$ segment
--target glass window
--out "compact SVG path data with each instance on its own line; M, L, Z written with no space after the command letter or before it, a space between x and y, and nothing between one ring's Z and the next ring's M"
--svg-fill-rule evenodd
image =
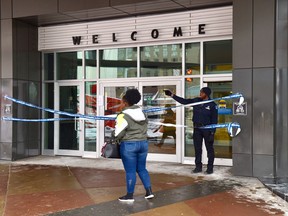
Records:
M44 132L44 149L48 149L53 150L54 148L54 122L45 122L44 124L43 122ZM44 84L45 97L44 106L46 108L54 109L54 84L50 83L48 84ZM48 112L44 112L44 118L54 118L54 114Z
M112 49L100 50L99 54L100 62L100 78L122 78L137 77L137 48L120 48L118 49Z
M194 157L195 155L193 139L193 125L192 121L193 115L193 109L191 108L185 108L185 125L187 126L185 129L185 156L188 157ZM200 78L186 78L185 81L185 98L194 98L199 96L200 88Z
M190 43L185 45L185 74L188 75L196 75L200 74L200 43Z
M163 45L153 46L141 47L141 54L140 52L141 58L141 77L147 77L170 76L178 76L182 74L182 45L180 44L177 44L173 45Z
M91 50L93 51L85 51L85 68L86 76L85 74L86 79L94 79L96 78L97 68L97 60L96 56L97 54L95 50Z
M87 115L96 116L97 114L97 86L96 82L86 82L85 85L85 114ZM97 121L95 120L86 120L85 123L85 143L84 150L87 151L91 151L96 152L96 148L97 128Z
M54 54L52 53L48 53L44 54L44 80L54 80Z
M57 53L56 58L57 56L57 79L60 80L78 79L82 79L83 75L82 74L82 52L66 52L64 53Z
M232 73L232 40L225 40L221 41L216 41L204 42L203 48L204 62L204 74L211 74L228 73Z
M80 125L79 121L74 119L74 120L69 117L65 115L59 115L60 118L66 118L66 120L63 120L59 122L59 149L66 150L79 150ZM72 113L79 113L79 109L80 103L79 99L80 95L80 86L78 85L72 85L70 86L60 86L59 89L59 107L61 111Z
M168 154L176 154L176 127L166 126L161 126L157 123L161 122L167 124L176 124L176 113L174 108L171 108L164 111L152 113L148 113L148 119L149 123L147 132L149 145L149 153ZM161 84L156 86L143 86L143 109L147 109L163 107L167 108L176 106L176 101L169 97L165 95L164 90L167 89L171 90L172 92L176 92L176 85L165 85Z

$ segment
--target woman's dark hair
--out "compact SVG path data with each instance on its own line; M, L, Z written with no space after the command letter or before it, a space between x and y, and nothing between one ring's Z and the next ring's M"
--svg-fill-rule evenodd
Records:
M141 97L141 95L137 89L128 89L123 97L123 98L130 106L136 104L140 101Z

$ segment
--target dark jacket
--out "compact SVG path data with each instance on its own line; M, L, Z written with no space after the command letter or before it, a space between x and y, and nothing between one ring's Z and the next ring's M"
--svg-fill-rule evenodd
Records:
M193 118L192 120L194 124L194 126L198 125L202 126L200 125L206 126L204 125L217 124L218 122L218 110L217 105L214 101L194 106L193 107ZM185 99L180 97L176 95L173 95L173 99L182 104L189 104L203 101L201 98L197 97L198 98L189 99ZM215 129L210 130L215 132Z

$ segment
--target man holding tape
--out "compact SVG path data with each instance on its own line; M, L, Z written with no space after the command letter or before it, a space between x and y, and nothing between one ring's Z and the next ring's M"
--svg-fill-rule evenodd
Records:
M212 174L213 172L214 159L215 155L213 144L214 144L214 140L215 128L207 129L200 129L204 126L213 124L217 124L218 120L218 113L217 106L215 102L212 101L207 103L193 106L193 119L192 119L194 127L193 139L195 152L195 164L196 166L192 173L197 173L202 172L202 143L204 138L208 156L208 163L207 167L206 174ZM171 97L178 102L182 104L189 104L207 100L210 100L211 89L208 87L203 87L200 91L200 96L192 99L186 99L178 96L174 94L169 90L164 90L166 95Z

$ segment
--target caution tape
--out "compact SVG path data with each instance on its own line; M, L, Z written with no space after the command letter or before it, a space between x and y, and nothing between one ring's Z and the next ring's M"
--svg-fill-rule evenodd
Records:
M71 113L62 111L55 110L47 108L45 108L35 105L10 97L6 95L4 98L14 102L18 104L19 104L33 108L37 109L51 113L56 114L68 116L76 118L80 118L94 120L115 120L115 117L107 116L94 116L90 115L76 114Z
M61 121L74 120L74 118L55 118L39 119L26 119L20 118L6 117L2 117L2 120L8 121L12 121L27 122L46 122L57 121Z
M239 123L235 122L231 122L231 123L213 124L200 127L197 128L202 129L210 129L223 128L227 128L227 131L230 137L234 137L238 135L241 131L241 128ZM234 130L235 129L237 130Z
M22 105L37 109L51 113L56 114L68 116L74 118L57 118L35 119L28 119L8 117L2 117L2 120L9 121L32 122L45 122L58 121L71 120L77 118L93 120L116 120L116 115L99 116L95 116L79 114L75 114L67 112L45 108L13 98L6 95L3 98L9 100ZM202 104L209 103L213 101L224 100L230 99L239 98L239 104L242 104L244 102L244 98L241 93L237 93L228 96L202 101L184 105L173 106L169 107L160 107L148 109L143 110L144 113L164 111L172 108L185 107L191 107ZM227 128L228 134L233 137L237 136L241 131L239 123L233 122L234 123L217 124L209 125L201 127L201 129L223 128ZM167 123L155 122L149 122L149 123L167 126L174 127L187 127L184 125L179 125ZM236 132L234 134L232 130L236 128Z
M232 94L228 96L221 97L208 100L201 101L193 103L182 105L173 106L169 107L158 107L154 108L146 109L143 110L144 113L155 112L157 112L171 109L175 108L184 107L192 107L194 106L208 103L221 100L225 100L239 98L239 103L237 104L241 105L244 101L244 98L242 94L240 93L235 93L237 94Z
M200 127L196 127L199 129L212 129L223 128L227 128L227 131L230 137L235 137L241 132L241 128L239 123L235 122L230 122L232 123L229 123L213 124ZM172 127L188 127L184 125L179 125L167 123L157 122L149 122L149 123L157 125Z

